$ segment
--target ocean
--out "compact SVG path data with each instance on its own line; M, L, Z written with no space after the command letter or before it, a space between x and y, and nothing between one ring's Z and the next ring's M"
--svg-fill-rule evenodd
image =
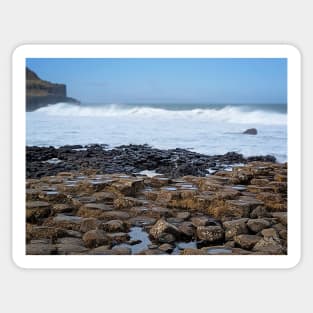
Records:
M233 151L243 154L244 156L269 155L275 156L279 162L287 162L287 106L262 104L256 105L220 105L198 104L88 104L74 105L63 103L47 106L26 114L26 145L31 146L57 146L68 145L107 144L110 149L119 145L136 144L147 144L160 149L183 148L208 155L221 154ZM249 128L257 128L258 135L243 135L242 132Z

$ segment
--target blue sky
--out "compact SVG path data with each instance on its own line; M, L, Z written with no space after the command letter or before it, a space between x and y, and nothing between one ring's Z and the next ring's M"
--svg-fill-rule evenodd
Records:
M82 102L95 103L207 103L238 104L287 103L287 59L150 59L61 59L27 59L27 66L38 74L40 78L53 82L66 83L68 96L76 98Z

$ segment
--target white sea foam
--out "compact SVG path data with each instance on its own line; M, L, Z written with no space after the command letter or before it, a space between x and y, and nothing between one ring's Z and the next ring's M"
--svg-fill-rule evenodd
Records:
M240 107L228 106L219 109L213 108L195 108L191 110L171 110L163 108L158 108L146 106L130 106L113 104L100 106L101 105L91 106L81 106L62 103L41 108L35 112L38 114L46 114L52 116L86 117L127 117L133 119L141 118L156 119L165 119L174 120L181 119L188 120L211 121L218 122L216 121L241 124L252 123L266 125L281 125L286 124L286 114L270 111L255 110L251 111L244 110Z
M27 145L50 146L60 146L68 144L78 144L85 145L95 143L108 144L109 148L126 144L148 144L154 147L162 149L183 148L210 155L217 154L222 154L233 151L249 156L270 154L276 156L278 160L283 162L287 160L287 126L286 122L287 114L268 110L246 108L235 106L226 106L217 108L200 106L172 106L145 106L113 105L79 106L60 103L55 105L44 107L36 111L27 113ZM245 130L252 127L258 128L258 135L254 136L241 134Z

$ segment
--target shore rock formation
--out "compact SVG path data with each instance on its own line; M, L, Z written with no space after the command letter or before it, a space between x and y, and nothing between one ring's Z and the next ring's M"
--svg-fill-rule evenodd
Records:
M199 176L205 176L208 174L213 174L220 170L231 170L233 164L245 164L252 161L275 162L275 157L270 155L264 156L257 156L245 158L240 154L234 152L230 152L223 155L216 155L210 156L179 148L167 150L156 149L146 145L125 145L109 149L104 145L94 144L96 145L80 146L82 145L63 146L58 148L50 147L26 147L26 174L27 178L39 178L43 176L51 176L63 171L79 171L83 169L96 169L98 174L103 174L124 173L131 175L146 170L153 170L170 178L175 178L188 175Z
M244 134L255 135L257 135L257 129L255 128L250 128L246 130L242 133Z
M41 107L45 106L49 104L55 104L61 102L79 104L79 101L73 98L67 97L66 89L66 85L53 83L40 79L37 74L28 68L26 68L26 111L33 111Z
M26 254L123 255L127 254L150 255L211 255L218 254L232 255L287 254L287 165L270 162L254 161L238 166L233 166L231 170L220 170L202 177L187 175L177 178L160 175L149 177L145 175L119 173L99 174L96 169L86 168L57 173L53 176L41 175L37 178L26 179Z

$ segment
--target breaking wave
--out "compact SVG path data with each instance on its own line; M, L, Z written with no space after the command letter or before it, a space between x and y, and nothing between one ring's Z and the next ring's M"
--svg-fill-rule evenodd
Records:
M114 104L96 105L75 105L63 103L59 103L54 105L50 105L39 109L31 114L43 114L52 116L85 117L93 117L97 118L106 117L126 117L130 119L167 119L171 120L175 119L198 120L200 121L233 123L244 124L248 123L252 124L271 125L285 125L287 122L287 114L273 111L260 109L260 106L254 108L250 105L249 109L239 106L207 107L185 109L182 105L181 109L177 108L173 110L168 105L167 108L147 106L135 106Z

